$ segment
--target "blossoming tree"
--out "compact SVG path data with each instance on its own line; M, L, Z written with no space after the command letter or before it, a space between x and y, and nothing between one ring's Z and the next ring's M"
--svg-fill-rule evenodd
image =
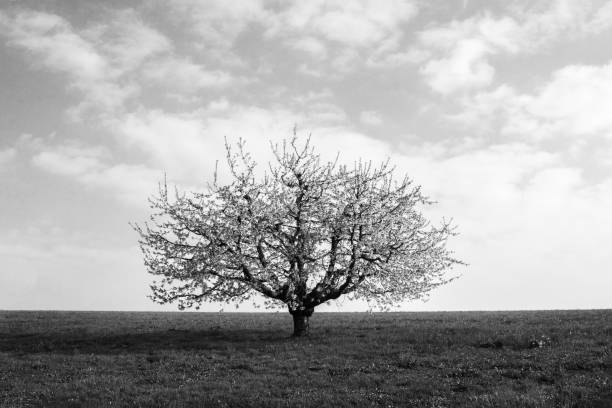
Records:
M455 234L449 222L433 227L417 208L431 203L408 178L396 179L388 162L375 166L370 163L359 162L352 166L340 165L336 162L323 162L308 141L300 143L294 132L293 138L273 147L275 160L261 177L256 176L256 165L241 140L235 150L227 144L227 159L232 178L232 183L221 185L216 178L205 191L169 194L166 183L160 186L158 195L149 200L155 212L150 223L135 227L141 236L140 243L148 272L163 277L152 285L152 299L161 303L177 301L180 308L198 306L204 301L244 302L256 294L263 295L267 307L286 306L293 317L295 337L308 333L308 320L318 305L343 296L366 300L384 308L408 299L415 299L450 280L444 276L447 270L459 262L446 247L447 238Z

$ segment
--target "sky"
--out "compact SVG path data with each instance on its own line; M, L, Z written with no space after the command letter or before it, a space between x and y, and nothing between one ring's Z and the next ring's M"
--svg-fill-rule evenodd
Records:
M459 233L448 245L467 264L450 272L461 277L431 293L426 301L406 302L400 310L482 310L612 308L612 113L612 1L570 0L530 1L448 1L402 0L368 1L188 0L160 1L0 0L0 309L129 310L176 310L174 305L159 306L148 299L150 281L130 222L144 222L151 212L146 201L163 178L185 190L202 190L213 175L216 161L224 159L224 141L241 139L261 164L270 159L269 143L288 137L295 125L301 135L311 133L314 146L325 158L339 154L342 161L390 159L399 174L408 174L436 204L423 210L433 222L452 217ZM367 305L339 301L323 310L366 310ZM233 306L209 304L203 310L234 310Z

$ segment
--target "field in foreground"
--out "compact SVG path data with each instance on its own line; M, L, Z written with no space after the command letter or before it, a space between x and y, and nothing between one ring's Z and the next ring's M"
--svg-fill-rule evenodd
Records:
M289 338L293 324L288 313L270 314L85 312L0 312L0 407L74 407L87 406L198 407L202 406L331 407L357 406L408 407L612 407L612 310L592 311L419 313L357 314L314 314L311 320L311 336L298 339Z

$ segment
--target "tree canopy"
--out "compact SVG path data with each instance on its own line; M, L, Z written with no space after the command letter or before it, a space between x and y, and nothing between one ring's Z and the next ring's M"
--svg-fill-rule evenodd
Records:
M443 219L437 226L430 223L420 211L421 207L432 203L408 177L396 178L388 161L375 166L370 162L359 161L350 166L322 160L308 141L300 141L295 132L292 138L272 147L275 159L263 173L256 173L256 164L241 140L236 147L226 143L228 163L232 181L227 184L219 183L216 172L214 179L203 191L169 193L166 183L161 184L158 195L149 200L154 213L149 223L135 227L140 235L140 243L148 273L162 277L152 285L152 299L161 303L177 301L180 308L195 307L206 301L244 302L257 294L262 295L268 308L285 305L294 318L294 335L302 334L308 330L308 319L316 306L344 295L353 299L362 299L384 308L408 299L416 299L450 280L444 275L455 264L460 263L446 247L447 239L456 234L450 222Z

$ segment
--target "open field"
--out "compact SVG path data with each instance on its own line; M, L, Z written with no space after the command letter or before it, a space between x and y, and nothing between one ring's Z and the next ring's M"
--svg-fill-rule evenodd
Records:
M87 312L0 312L0 407L160 406L216 406L325 407L329 406L486 407L612 407L612 310L592 311L336 314L315 313L311 320L311 336L304 338L288 338L293 328L289 313L261 314Z

